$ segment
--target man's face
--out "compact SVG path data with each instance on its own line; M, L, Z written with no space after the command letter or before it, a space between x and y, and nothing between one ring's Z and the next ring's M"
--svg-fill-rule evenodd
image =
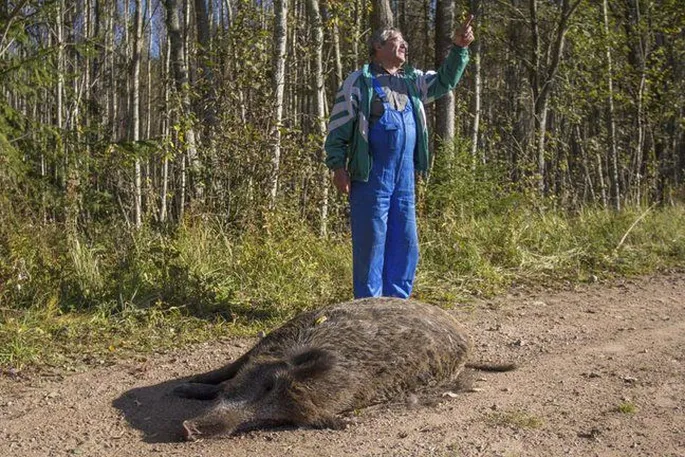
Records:
M407 57L408 45L401 34L398 33L391 36L383 45L376 47L376 57L381 63L390 64L396 66L400 66L405 62Z

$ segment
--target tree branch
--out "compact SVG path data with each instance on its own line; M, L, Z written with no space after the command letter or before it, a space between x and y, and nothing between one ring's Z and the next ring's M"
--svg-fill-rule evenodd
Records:
M7 23L3 32L2 37L0 40L0 59L4 53L9 47L3 47L3 43L4 43L11 27L11 25L14 20L18 15L21 10L26 4L29 0L21 0L15 7L6 19Z

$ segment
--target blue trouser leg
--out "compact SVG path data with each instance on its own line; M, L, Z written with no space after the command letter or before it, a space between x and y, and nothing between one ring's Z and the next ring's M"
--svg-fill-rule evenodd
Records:
M350 197L351 205L351 212L353 247L353 286L355 298L382 296L382 289L383 261L385 253L388 209L388 199L373 198L361 189L353 189Z
M410 198L393 198L389 210L387 229L383 279L383 296L391 296L403 298L408 298L411 293L419 255L417 230L416 226L414 196Z

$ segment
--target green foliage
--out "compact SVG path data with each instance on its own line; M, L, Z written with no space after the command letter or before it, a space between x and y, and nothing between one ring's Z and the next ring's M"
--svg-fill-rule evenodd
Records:
M212 336L271 327L300 311L351 297L350 240L346 237L321 238L292 212L270 213L259 228L237 232L217 220L191 216L175 230L155 230L147 226L133 233L121 224L93 225L75 236L66 234L59 224L20 222L15 218L0 227L0 364L19 366L59 359L68 364L78 354L90 364L132 351L137 352L200 340ZM453 182L455 192L462 192L460 199L448 195L449 181L428 183L427 207L440 203L442 209L420 219L422 256L416 290L416 297L447 304L475 295L496 293L515 281L549 282L638 273L685 263L685 212L682 207L630 208L620 213L589 208L573 214L537 209L541 206L518 195L478 193L484 188L502 190L491 181L470 187L468 175L478 173L463 167ZM472 191L476 202L462 209ZM431 194L433 184L439 192Z
M279 322L304 308L340 300L349 295L349 250L346 243L320 239L287 214L268 220L270 230L278 234L254 233L240 237L231 235L217 222L190 220L176 231L166 233L143 229L135 233L114 225L71 240L59 226L48 224L39 233L16 225L2 228L0 272L0 364L21 365L50 359L65 351L71 353L98 353L97 357L112 356L110 347L143 350L169 344L164 338L173 339L174 344L191 340L192 329L202 329L195 339L230 328L233 332Z
M443 218L459 220L486 215L501 214L517 204L516 200L522 197L518 193L511 191L505 171L499 164L490 164L486 166L470 155L470 144L458 136L452 144L443 145L436 155L435 163L431 173L426 191L426 215L430 220L439 215Z
M425 211L420 220L421 252L422 259L417 280L416 294L423 298L447 302L466 295L496 293L515 279L543 281L564 278L575 281L585 280L591 276L603 276L636 274L683 262L685 212L678 205L645 212L644 208L632 207L618 213L590 207L571 213L543 208L553 204L507 188L500 172L475 164L458 144L453 156L439 156L425 196Z

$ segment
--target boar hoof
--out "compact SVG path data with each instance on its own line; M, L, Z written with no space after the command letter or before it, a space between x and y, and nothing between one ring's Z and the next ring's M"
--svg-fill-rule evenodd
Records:
M200 432L192 422L188 421L183 421L183 437L185 441L200 441L202 433Z

